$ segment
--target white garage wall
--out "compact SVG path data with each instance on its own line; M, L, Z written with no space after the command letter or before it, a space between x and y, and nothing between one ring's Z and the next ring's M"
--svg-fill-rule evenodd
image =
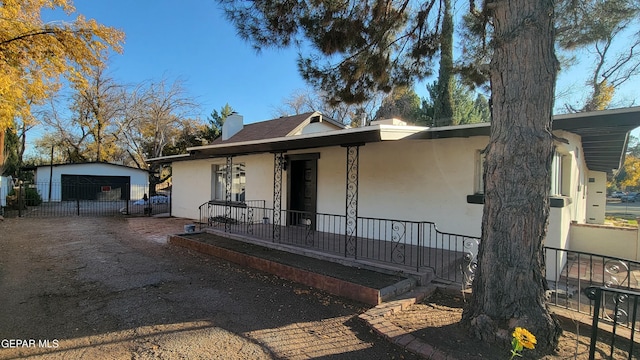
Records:
M44 201L49 201L49 182L51 178L52 187L51 201L60 201L62 197L60 184L61 184L62 175L80 175L103 176L126 176L130 177L130 189L131 199L142 199L143 195L148 192L149 181L147 171L139 169L103 163L88 163L84 164L68 164L49 166L41 166L37 168L35 180L38 191Z

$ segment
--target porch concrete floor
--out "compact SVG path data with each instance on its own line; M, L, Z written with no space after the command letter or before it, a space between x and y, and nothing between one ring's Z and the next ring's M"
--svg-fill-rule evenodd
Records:
M347 265L259 245L205 232L188 234L172 235L169 239L170 243L226 259L227 260L277 275L284 278L321 289L333 294L342 296L369 304L376 305L386 299L394 297L410 290L415 286L416 280L402 274L392 274Z

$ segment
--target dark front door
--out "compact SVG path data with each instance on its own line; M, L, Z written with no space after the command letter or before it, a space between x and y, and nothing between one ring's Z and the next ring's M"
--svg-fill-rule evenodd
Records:
M291 212L288 221L288 225L300 225L313 224L315 221L315 215L317 203L317 159L291 160L289 166L289 198L288 208Z

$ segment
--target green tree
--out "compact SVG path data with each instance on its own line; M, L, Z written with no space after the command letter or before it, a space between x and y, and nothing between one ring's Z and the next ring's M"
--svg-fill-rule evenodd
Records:
M538 336L538 352L552 352L562 329L546 308L543 248L549 211L550 168L553 151L551 129L554 92L558 63L555 54L554 1L513 0L488 2L480 12L493 27L491 45L492 55L488 70L491 86L492 120L490 140L486 150L485 171L485 200L478 268L473 285L474 297L465 310L463 322L478 337L487 341L509 342L508 334L515 325L525 327ZM438 49L440 9L435 8L433 1L349 1L265 0L260 1L220 0L241 35L258 46L286 46L306 39L312 54L299 60L300 72L309 82L332 94L335 101L360 102L372 91L388 91L399 84L408 84L431 73L430 60Z
M455 101L453 93L455 84L453 69L453 52L454 30L453 17L451 9L451 0L443 0L444 5L441 37L440 46L440 63L438 77L433 89L435 94L433 108L433 117L435 126L439 126L456 125L459 120L454 115Z
M452 103L455 104L451 121L446 125L453 125L477 123L487 122L491 121L488 100L481 94L477 94L474 100L474 93L455 76L452 86L450 87L452 95ZM438 95L438 83L437 81L427 85L427 90L430 96L426 99L423 99L420 117L426 126L442 126L437 117L435 100Z
M222 128L226 118L234 113L234 109L227 103L221 108L219 113L215 108L207 119L209 124L204 130L201 135L203 139L210 143L222 135Z
M20 165L19 154L19 139L15 132L10 129L5 129L5 161L3 171L0 175L5 176L11 176L17 178L19 174Z
M398 118L409 123L413 123L415 124L420 122L421 109L420 108L421 102L419 97L412 88L404 87L395 87L388 96L384 98L381 105L376 112L374 119L379 119Z

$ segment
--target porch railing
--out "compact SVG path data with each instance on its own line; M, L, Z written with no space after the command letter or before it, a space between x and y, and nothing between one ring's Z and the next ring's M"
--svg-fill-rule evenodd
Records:
M241 203L229 203L210 201L200 206L200 227L218 227L228 232L244 234L267 241L309 248L349 258L370 260L418 270L425 267L432 268L438 278L457 283L470 283L475 263L479 238L443 232L439 231L434 223L430 222L413 221L367 217L358 217L354 229L347 221L346 216L340 215L289 210L280 210L280 224L273 224L274 209L265 207L263 199Z
M346 216L340 215L288 210L282 210L280 214L281 224L273 224L274 210L264 206L265 200L255 200L242 203L207 202L200 207L200 227L218 227L232 233L243 234L267 241L309 248L349 258L371 260L413 269L432 268L438 279L467 286L471 285L476 266L480 238L451 233L441 232L432 222L362 217L358 217L356 223L357 234L355 243L350 243L346 240L352 235L348 226ZM549 287L547 303L588 314L593 314L593 304L583 291L588 287L596 286L640 292L640 262L559 248L545 247L546 278ZM628 306L623 312L628 313L633 309Z
M637 358L637 354L634 354L635 336L637 324L637 315L638 301L640 297L640 292L609 288L604 286L594 286L585 289L585 294L594 304L594 310L592 318L589 359L595 359L596 346L599 337L605 341L609 347L608 354L604 353L603 355L610 359L620 359L624 355L615 351L618 349L626 351L628 359ZM611 327L611 331L610 335L599 335L600 328L599 325L600 322L608 323ZM630 333L618 338L619 325L630 325ZM631 313L628 313L629 308L631 308Z
M546 276L548 280L549 290L548 302L557 306L588 314L594 314L594 304L585 289L595 287L602 287L607 289L640 292L640 262L627 259L604 256L591 253L549 247L545 247ZM629 327L633 325L628 316L636 309L629 301L620 304L616 311L619 325ZM613 298L608 294L603 306L611 307Z

